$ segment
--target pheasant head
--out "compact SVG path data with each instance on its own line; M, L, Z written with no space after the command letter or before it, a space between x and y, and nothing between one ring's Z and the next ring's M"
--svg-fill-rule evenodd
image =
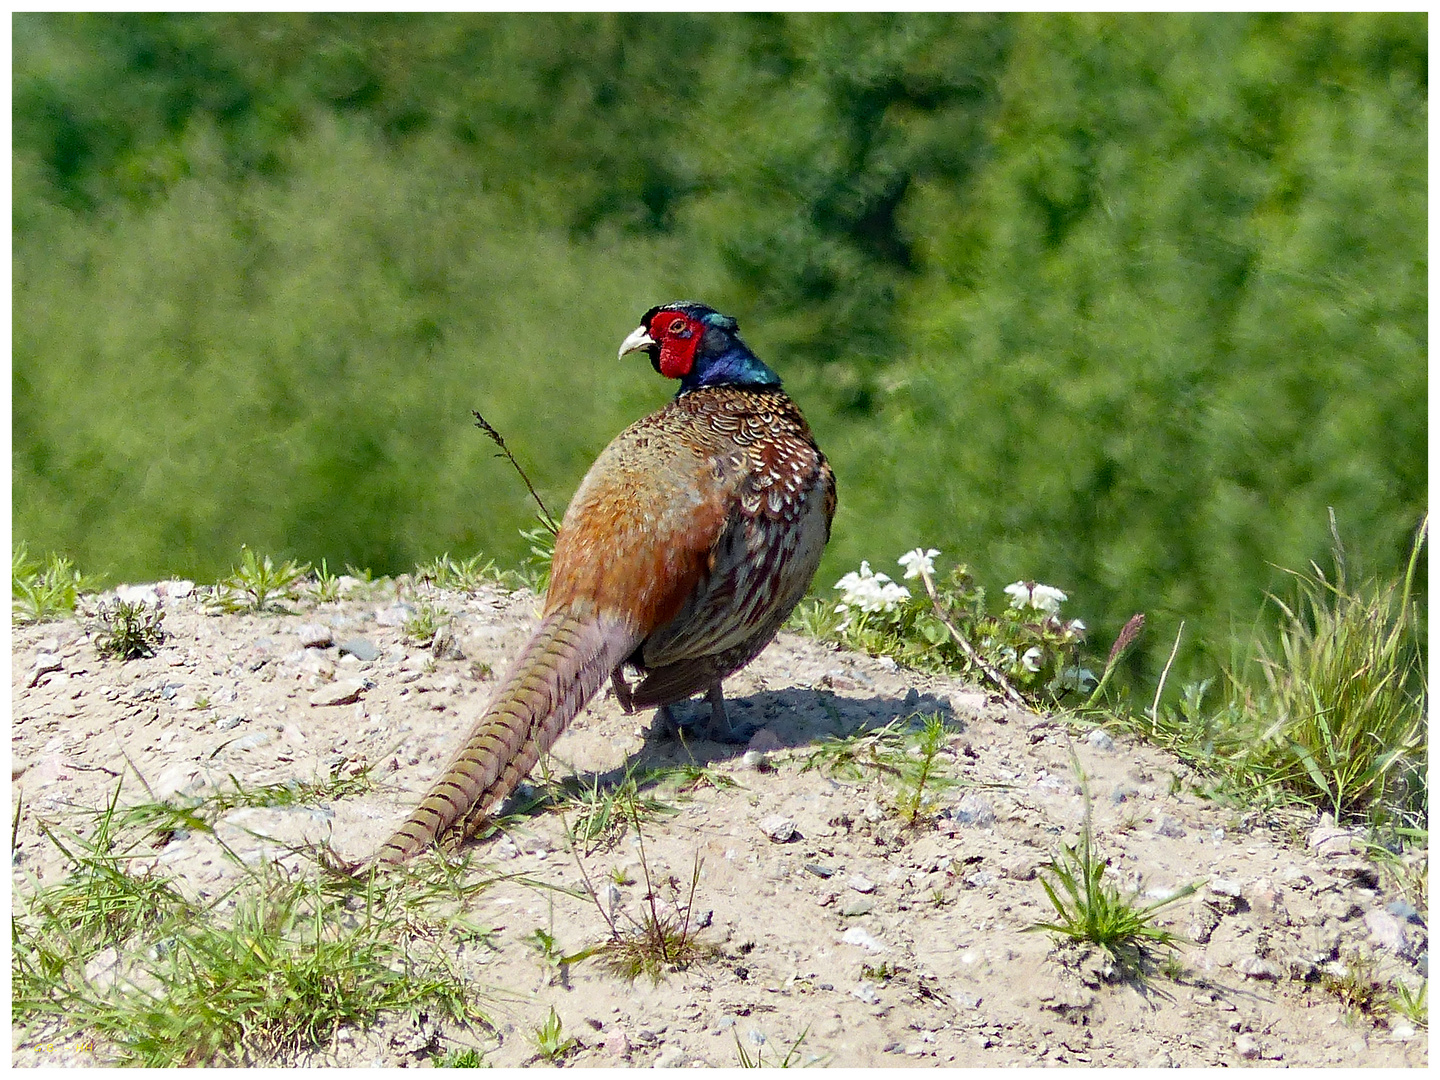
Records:
M641 324L621 343L620 356L636 351L645 351L658 373L681 381L680 393L706 386L780 386L780 379L739 338L737 321L701 303L678 301L652 308L642 317Z

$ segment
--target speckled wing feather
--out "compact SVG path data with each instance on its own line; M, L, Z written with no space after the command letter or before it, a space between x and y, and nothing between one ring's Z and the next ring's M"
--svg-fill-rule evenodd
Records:
M638 656L649 677L634 690L634 702L639 705L668 703L705 689L752 659L767 644L809 587L827 541L835 504L835 478L797 409L781 391L729 391L707 399L702 427L716 436L716 468L725 480L730 507L726 523L708 553L706 572L679 613L647 635Z

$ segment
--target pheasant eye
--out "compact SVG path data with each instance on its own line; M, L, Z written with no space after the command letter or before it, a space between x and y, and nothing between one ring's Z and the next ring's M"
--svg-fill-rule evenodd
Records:
M673 334L677 334L686 329L687 324L685 320L681 318L677 318L669 324L668 331Z

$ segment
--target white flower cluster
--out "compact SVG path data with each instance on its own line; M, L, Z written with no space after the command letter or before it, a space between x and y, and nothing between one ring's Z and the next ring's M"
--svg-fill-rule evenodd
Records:
M849 572L833 586L843 592L842 601L837 606L837 611L846 612L856 610L869 613L893 611L910 598L910 591L905 587L897 584L886 574L872 572L867 561L862 561L859 572ZM848 626L849 621L848 614L841 628Z
M1020 581L1007 586L1004 590L1011 598L1010 604L1013 608L1022 609L1027 607L1050 614L1058 613L1060 604L1069 599L1064 592L1051 586L1030 582Z

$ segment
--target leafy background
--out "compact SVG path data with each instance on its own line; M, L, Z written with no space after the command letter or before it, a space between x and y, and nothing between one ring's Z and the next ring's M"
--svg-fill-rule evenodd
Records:
M698 297L730 313L803 405L839 475L841 506L818 590L867 557L879 568L919 543L966 562L993 588L1023 577L1064 587L1102 650L1134 610L1151 621L1131 675L1154 680L1182 618L1189 629L1176 674L1223 657L1289 567L1328 563L1330 506L1353 559L1372 573L1397 573L1426 504L1426 15L17 15L13 16L13 517L15 537L125 580L177 573L213 580L251 548L395 573L444 551L519 559L534 507L468 416L477 407L503 432L557 512L607 439L672 393L642 361L615 362L615 347L651 303Z

